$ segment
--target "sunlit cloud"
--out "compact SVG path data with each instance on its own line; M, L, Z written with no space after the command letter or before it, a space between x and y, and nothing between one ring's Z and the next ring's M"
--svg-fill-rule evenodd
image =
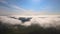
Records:
M10 5L11 7L12 8L16 10L21 10L19 11L23 10L21 11L26 11L26 10L16 5Z
M20 17L24 17L23 16L19 16L19 18L15 19L8 16L0 16L0 22L10 24L14 25L18 24L26 26L31 26L31 24L37 24L45 28L50 27L55 27L55 29L57 25L57 29L59 25L60 27L60 15L41 15L39 16L29 16L33 18L29 21L22 23L21 20L19 20ZM24 18L30 18L26 16L25 16ZM18 16L13 16L16 18Z

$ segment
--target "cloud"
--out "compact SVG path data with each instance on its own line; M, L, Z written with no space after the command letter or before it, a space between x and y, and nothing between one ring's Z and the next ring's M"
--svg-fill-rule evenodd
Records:
M6 5L10 8L14 10L15 8L15 10L19 10L26 11L26 10L21 8L21 7L18 6L13 4L9 4L6 0L0 0L0 2Z
M14 25L17 24L21 24L21 21L14 19L10 18L6 16L0 16L0 22L10 24Z
M8 3L8 2L4 0L0 0L0 2L7 5Z
M52 8L51 10L52 7L50 6L46 6L40 9L42 10L38 11L30 10L23 9L23 8L16 5L12 5L10 6L16 10L13 11L16 11L15 15L59 15L59 13L55 12L52 11L51 13ZM14 14L13 13L13 15L14 15Z
M20 7L16 5L10 4L6 1L4 0L0 0L0 2L4 4L5 5L7 6L0 6L1 7L0 10L0 16L3 15L11 15L14 14L12 15L17 14L21 14L19 13L27 10L23 9Z
M4 0L0 0L0 2L8 6L4 7L3 5L1 9L0 7L0 15L50 15L48 14L53 15L59 15L60 13L56 12L51 12L51 10L48 10L52 8L51 6L46 6L40 9L42 10L38 11L28 10L22 8L21 6L18 6L14 4L10 4L6 1ZM42 0L31 0L37 2Z
M26 10L16 5L10 5L10 7L15 9L16 10L22 11L26 11Z
M19 15L17 14L21 15L19 14L23 12L24 13L26 11L28 11L16 5L10 4L8 2L4 0L0 0L0 2L4 4L5 5L7 6L0 6L1 7L0 10L0 16L3 15Z
M55 28L59 26L60 24L60 17L59 19L57 15L57 17L53 15L51 16L45 16L43 15L42 17L40 15L41 18L37 18L39 17L37 16L38 17L34 17L31 19L32 20L23 24L23 25L27 26L29 23L29 25L34 24L38 24L43 27L45 28L48 27L55 27ZM43 17L45 17L47 18L42 18Z
M60 17L59 19L60 15L41 15L39 16L29 16L33 18L29 21L22 23L21 20L17 20L21 17L24 17L22 16L18 16L20 17L16 19L4 16L0 16L0 21L4 23L13 24L13 25L18 24L26 26L30 26L32 24L38 24L43 27L45 28L52 27L59 28L60 24ZM25 19L27 17L28 18L30 17L25 16ZM16 17L16 16L15 15L15 17ZM43 17L44 17L44 18L43 19Z

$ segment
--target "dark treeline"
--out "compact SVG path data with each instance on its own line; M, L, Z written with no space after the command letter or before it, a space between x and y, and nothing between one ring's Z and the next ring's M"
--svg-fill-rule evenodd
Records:
M7 24L0 22L0 34L60 34L60 30L56 30L58 29L52 27L48 28L44 28L36 24L34 25L32 24L31 26L27 27L20 25L15 25Z

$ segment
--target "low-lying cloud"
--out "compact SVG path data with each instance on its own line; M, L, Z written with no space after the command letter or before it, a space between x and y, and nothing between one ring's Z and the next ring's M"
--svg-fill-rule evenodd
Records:
M19 18L14 17L16 18L16 19L6 16L0 16L0 22L4 23L11 24L13 25L18 24L26 26L30 26L32 24L38 24L43 27L45 28L48 27L53 27L58 28L59 25L60 27L60 17L58 16L41 16L43 17L39 16L31 16L32 19L29 20L31 21L27 21L23 23L22 22L22 21L18 19L22 17L26 18L30 18L31 17L26 16L22 16L20 17L19 15ZM26 19L25 18L25 20L26 20Z

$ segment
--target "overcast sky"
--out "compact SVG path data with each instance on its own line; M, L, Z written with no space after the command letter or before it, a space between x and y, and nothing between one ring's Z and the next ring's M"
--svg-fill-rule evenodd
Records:
M60 0L0 0L0 15L9 15L22 14L29 14L34 15L38 14L36 15L40 14L38 15L45 14L43 15L47 14L45 15L53 14L51 15L56 14L60 14Z

